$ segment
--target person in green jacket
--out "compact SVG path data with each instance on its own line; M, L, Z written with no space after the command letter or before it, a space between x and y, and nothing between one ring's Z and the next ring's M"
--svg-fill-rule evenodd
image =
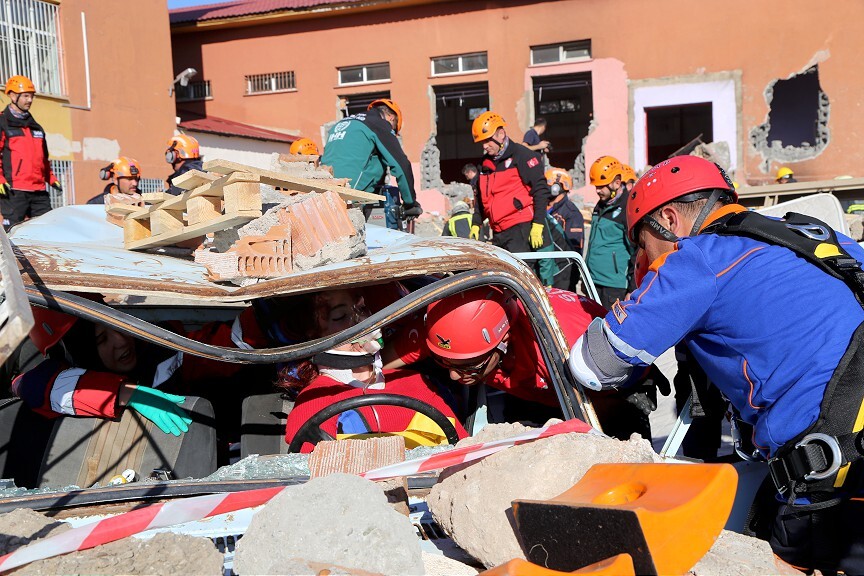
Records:
M389 202L393 207L401 203L404 217L416 217L422 214L422 209L416 198L412 167L397 138L402 125L402 114L398 106L390 99L380 99L372 102L365 113L355 114L340 121L329 131L321 163L333 167L334 178L347 178L352 188L374 193L387 193ZM398 185L399 195L391 198L384 184L388 167L391 175L395 177ZM388 217L388 228L392 222L396 220Z
M623 166L618 160L610 156L602 156L594 162L589 171L590 184L596 187L599 200L593 211L586 259L586 263L599 294L601 304L609 309L616 300L625 300L627 293L633 291L633 257L636 250L627 237L626 214L626 190L622 185Z

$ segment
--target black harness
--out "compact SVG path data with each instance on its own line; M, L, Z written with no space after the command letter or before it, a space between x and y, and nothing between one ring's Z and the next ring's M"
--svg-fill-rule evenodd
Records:
M793 501L799 494L832 493L844 487L851 487L861 480L864 463L864 431L860 430L864 424L864 322L856 330L848 347L827 386L817 420L807 429L783 446L768 463L772 479L779 492ZM833 229L820 220L797 213L789 213L780 221L747 211L725 217L708 226L703 232L729 236L743 236L788 249L827 274L844 282L864 308L864 272L860 263L842 248Z

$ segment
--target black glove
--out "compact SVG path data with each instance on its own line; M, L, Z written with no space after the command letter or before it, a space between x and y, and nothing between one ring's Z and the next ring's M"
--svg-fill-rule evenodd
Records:
M63 190L62 186L58 180L54 182L49 185L59 192L62 192Z
M625 393L629 392L626 398L626 400L640 410L647 416L657 408L657 392L659 391L663 396L667 396L671 394L671 387L668 380L656 366L652 365L641 382Z
M403 204L403 214L405 218L414 218L418 217L423 214L423 210L421 206L418 202L415 202L410 204L407 203Z

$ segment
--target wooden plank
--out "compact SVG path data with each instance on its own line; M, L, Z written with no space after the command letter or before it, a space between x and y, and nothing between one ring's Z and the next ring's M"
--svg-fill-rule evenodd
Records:
M128 218L123 222L124 236L124 244L128 245L130 243L142 240L152 236L150 228L150 219L145 219L141 220Z
M247 173L233 173L219 178L219 179L201 186L193 190L184 192L181 195L175 196L159 205L146 207L137 212L131 214L126 218L133 219L137 219L146 218L156 210L161 209L185 209L187 203L190 199L202 196L215 197L221 198L223 194L222 190L226 186L236 182L259 182L260 178L256 175Z
M151 204L157 204L163 202L167 200L175 197L175 196L166 192L146 192L141 194L143 200Z
M221 216L222 210L222 198L202 196L189 199L186 206L187 214L186 220L188 225L192 226Z
M126 204L106 204L105 207L106 213L119 215L124 216L141 210L141 206Z
M176 187L186 190L192 190L210 182L212 182L220 178L220 175L196 170L190 170L174 178L171 182Z
M236 225L245 223L262 215L260 211L249 211L236 214L227 214L211 220L192 226L188 226L178 233L158 235L126 243L125 248L131 250L142 249L173 244L201 236L208 233L226 229ZM134 220L130 222L145 222Z
M175 233L181 231L185 226L182 210L157 210L151 214L150 223L150 228L152 236L156 236L164 234Z
M258 175L262 183L299 192L317 192L330 190L339 194L343 199L357 203L375 203L386 200L383 196L336 185L326 181L302 178L282 173L247 166L225 160L211 160L204 163L205 170L225 174L230 174L236 172L245 172Z
M226 214L234 213L251 210L262 211L262 197L260 191L260 184L255 182L236 182L224 187L223 190Z

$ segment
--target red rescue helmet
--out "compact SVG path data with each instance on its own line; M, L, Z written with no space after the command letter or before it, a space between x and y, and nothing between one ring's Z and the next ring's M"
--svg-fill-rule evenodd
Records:
M694 228L698 227L717 200L736 202L738 197L732 182L724 170L714 163L699 157L686 155L672 158L655 166L637 181L627 200L627 226L629 239L635 243L635 231L638 224L644 221L670 241L674 236L650 216L655 210L674 200L681 202L690 202L703 198L708 198L709 202L696 221Z
M79 319L74 316L54 310L44 308L31 305L34 318L34 325L29 334L30 339L43 355L51 348L59 342Z
M501 343L510 328L510 319L517 311L517 301L511 292L492 286L481 286L443 299L430 305L426 317L426 343L434 355L453 360L461 360L479 357L491 351Z

